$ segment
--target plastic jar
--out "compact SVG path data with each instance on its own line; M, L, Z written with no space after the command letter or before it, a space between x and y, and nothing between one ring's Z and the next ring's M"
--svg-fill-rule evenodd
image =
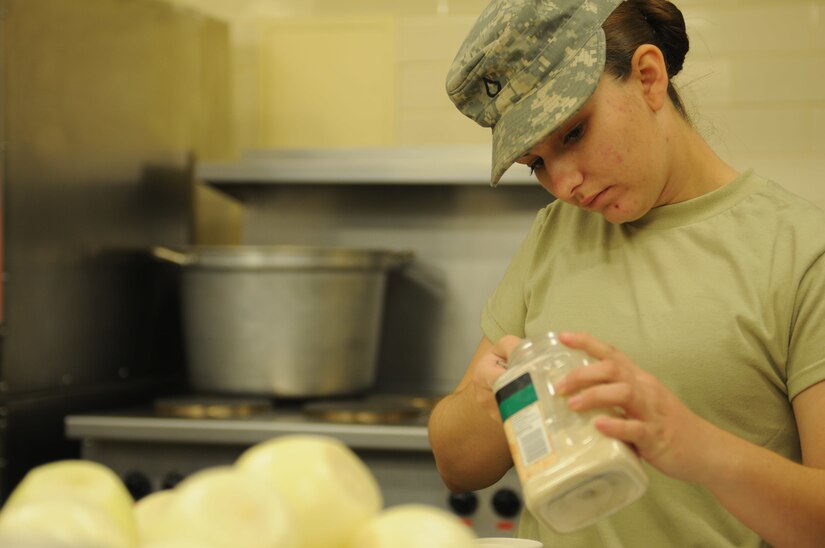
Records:
M553 331L540 336L526 339L509 355L508 369L493 386L513 460L520 480L526 506L539 521L561 533L570 532L589 525L638 499L646 490L648 479L637 456L624 442L605 436L596 430L593 420L596 416L612 413L607 410L595 410L579 414L567 408L567 398L557 395L553 384L574 369L590 364L587 354L562 345Z

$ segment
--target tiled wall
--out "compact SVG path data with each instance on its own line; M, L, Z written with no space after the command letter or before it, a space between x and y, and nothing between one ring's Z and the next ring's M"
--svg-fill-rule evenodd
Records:
M696 110L695 123L721 155L736 167L752 166L786 186L825 207L825 1L720 2L685 6L684 10L692 42L692 49L685 72L679 81Z
M692 45L684 73L678 79L697 126L720 154L737 168L754 167L825 207L825 43L825 0L684 0L677 3L685 14ZM466 120L454 110L443 92L447 66L466 32L487 0L168 0L226 18L234 24L236 49L235 64L236 140L241 148L256 147L255 115L256 47L259 36L252 22L289 17L347 18L389 16L397 19L397 94L393 136L376 145L454 143L484 143L490 134Z

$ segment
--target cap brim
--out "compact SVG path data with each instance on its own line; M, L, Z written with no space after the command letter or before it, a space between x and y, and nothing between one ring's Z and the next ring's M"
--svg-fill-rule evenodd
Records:
M496 186L503 175L516 161L557 129L582 108L595 91L604 69L605 59L605 36L600 27L583 46L558 70L548 75L545 83L523 98L504 113L493 129L492 144L493 158L491 178L491 185Z

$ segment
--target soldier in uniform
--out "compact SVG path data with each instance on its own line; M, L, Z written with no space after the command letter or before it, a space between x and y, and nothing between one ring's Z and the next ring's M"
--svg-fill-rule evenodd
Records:
M570 374L556 387L572 410L615 409L594 421L598 431L631 445L643 461L651 483L641 499L591 526L562 536L524 510L517 535L543 541L546 547L781 546L823 546L825 535L825 349L825 212L751 170L734 168L721 159L692 127L671 79L682 69L689 43L681 11L666 0L493 0L480 16L455 57L447 78L447 93L462 113L493 132L492 185L515 163L526 165L555 200L542 209L482 312L480 344L457 388L433 410L428 431L438 467L447 486L458 492L492 485L513 465L491 386L504 371L501 364L522 338L556 330L565 345L585 351L595 362Z

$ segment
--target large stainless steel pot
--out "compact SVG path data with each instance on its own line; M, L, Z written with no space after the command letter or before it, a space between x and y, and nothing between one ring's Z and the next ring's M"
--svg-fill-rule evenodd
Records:
M292 246L215 246L183 249L154 248L155 257L181 265L181 290L189 380L194 389L203 392L246 394L301 398L356 393L370 387L375 381L387 271L409 261L412 254L386 251Z

